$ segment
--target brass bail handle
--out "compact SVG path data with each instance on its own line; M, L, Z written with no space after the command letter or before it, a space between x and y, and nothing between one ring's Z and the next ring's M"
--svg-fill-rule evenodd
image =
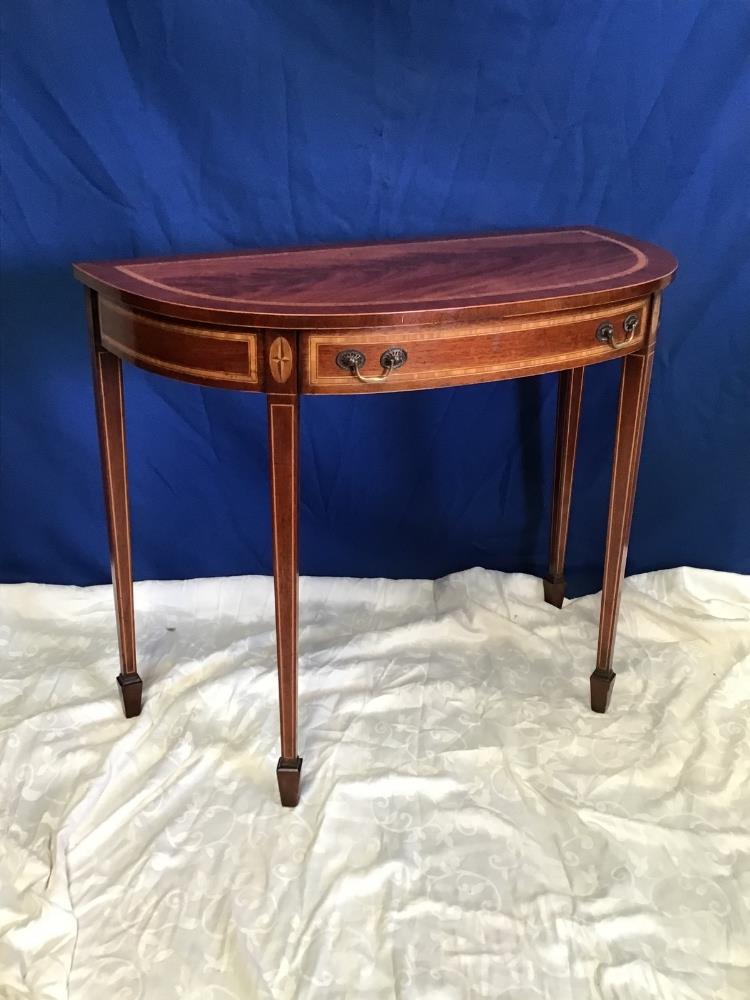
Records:
M339 352L336 358L337 366L352 373L360 382L369 384L383 382L388 378L392 371L403 366L406 362L408 357L407 353L402 347L392 347L385 351L380 358L382 373L377 376L364 376L360 370L366 362L366 356L359 350L351 349Z
M630 343L634 338L639 322L639 318L637 314L631 313L623 320L623 327L626 337L619 342L615 340L615 330L612 322L605 322L600 324L596 332L596 339L603 343L608 343L612 349L618 349Z

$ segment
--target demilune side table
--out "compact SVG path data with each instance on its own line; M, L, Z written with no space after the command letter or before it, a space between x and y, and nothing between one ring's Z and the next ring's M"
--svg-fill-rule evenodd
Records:
M276 771L282 805L297 805L302 761L297 749L297 711L299 395L394 392L486 382L560 371L549 571L543 582L546 602L561 607L565 589L564 562L584 372L592 364L622 358L596 664L590 679L591 709L605 712L614 680L612 657L661 298L677 267L673 255L653 245L590 226L302 249L240 252L76 264L75 276L86 285L95 399L103 474L120 656L119 685L126 718L141 713L142 680L137 673L121 360L187 383L266 393L267 399L281 752Z

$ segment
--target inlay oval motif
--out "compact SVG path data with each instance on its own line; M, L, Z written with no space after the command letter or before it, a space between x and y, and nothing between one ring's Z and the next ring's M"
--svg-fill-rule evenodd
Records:
M292 351L290 344L283 336L279 336L272 343L269 353L269 365L272 376L276 382L281 384L287 381L291 373L293 360Z

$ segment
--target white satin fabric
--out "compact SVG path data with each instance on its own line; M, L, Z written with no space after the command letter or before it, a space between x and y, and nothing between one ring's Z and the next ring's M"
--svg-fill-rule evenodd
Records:
M278 805L275 775L278 732L271 581L262 577L136 585L138 642L145 697L141 718L123 719L115 683L117 657L111 589L23 585L2 587L0 697L0 997L39 1000L392 1000L535 1000L746 1000L750 994L750 763L747 710L750 693L750 578L682 568L626 580L616 654L617 681L608 715L591 714L586 700L597 635L598 597L578 598L559 611L544 604L539 580L476 569L435 582L307 579L301 582L300 752L304 757L301 805L291 811Z

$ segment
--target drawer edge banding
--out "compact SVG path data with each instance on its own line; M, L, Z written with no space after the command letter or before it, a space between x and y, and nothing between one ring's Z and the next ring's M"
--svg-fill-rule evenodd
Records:
M647 297L578 312L574 315L559 313L516 323L512 318L488 324L486 329L468 328L451 330L445 334L445 343L468 338L496 337L500 335L545 330L614 318L624 313L638 313L640 322L633 340L614 349L595 341L592 330L592 345L554 353L552 345L549 353L527 358L496 359L478 364L436 368L418 371L401 369L397 380L381 387L383 391L407 390L422 383L453 379L462 381L474 377L528 371L533 374L534 370L561 362L584 362L588 359L593 363L632 352L642 344L645 336L644 323L651 297ZM430 327L411 332L404 328L397 330L390 327L379 330L313 333L306 338L306 373L309 390L324 389L341 390L345 387L361 391L355 379L349 379L343 372L321 373L319 349L323 347L379 347L392 337L398 337L413 348L421 342L437 343L440 339Z

